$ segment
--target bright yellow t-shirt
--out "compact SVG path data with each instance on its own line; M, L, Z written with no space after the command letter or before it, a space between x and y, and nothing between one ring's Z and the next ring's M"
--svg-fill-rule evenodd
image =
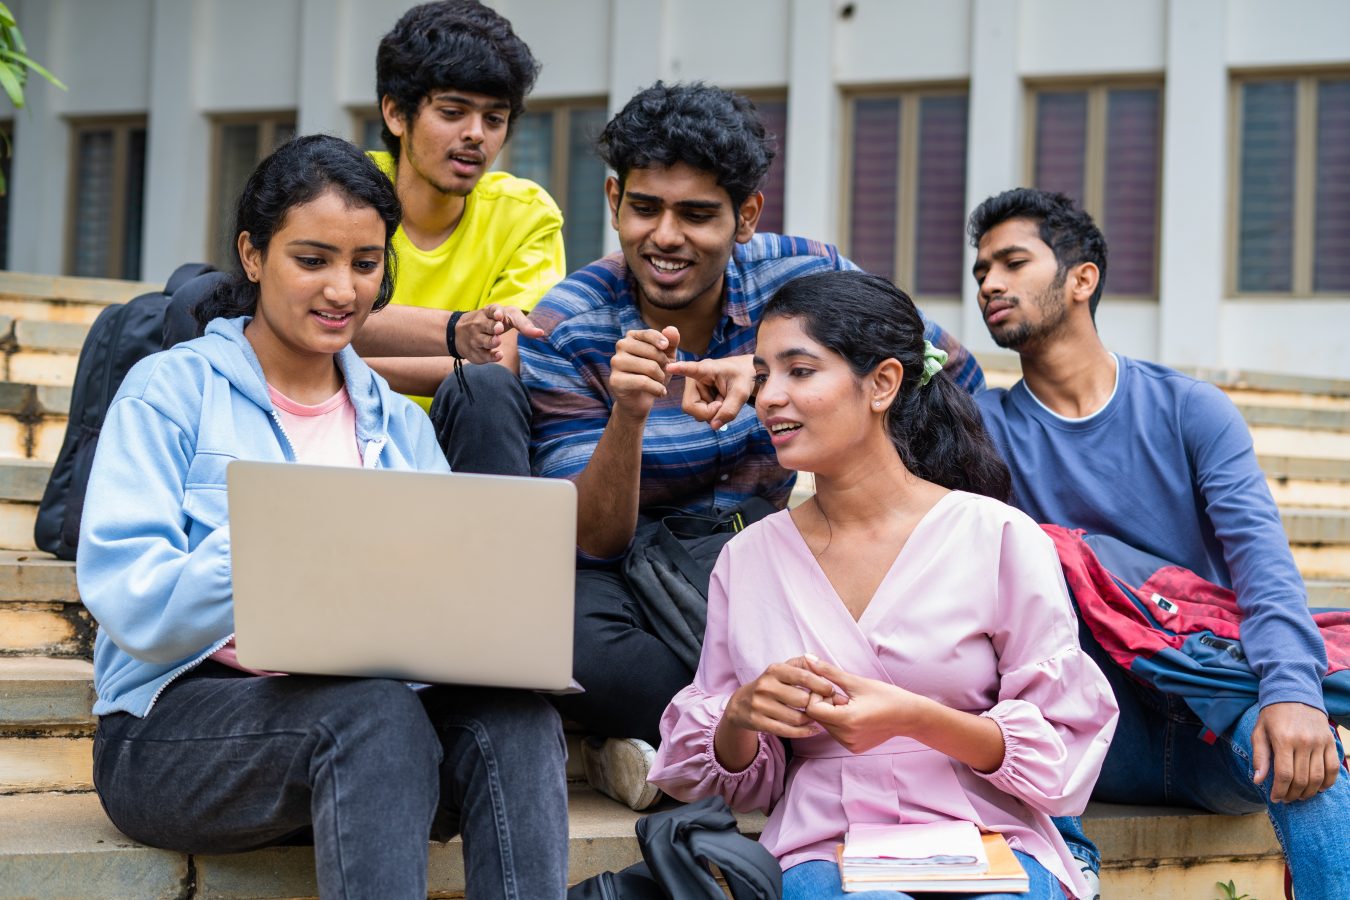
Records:
M468 311L499 302L528 310L566 274L561 212L551 196L539 184L501 172L486 172L466 199L465 211L453 233L438 247L425 251L413 245L400 225L392 241L397 257L396 281L393 302L427 308ZM392 181L395 177L395 161L388 152L371 151L368 155Z

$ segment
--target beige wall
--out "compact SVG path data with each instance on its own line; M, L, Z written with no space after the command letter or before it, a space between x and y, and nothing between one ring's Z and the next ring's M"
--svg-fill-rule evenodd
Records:
M1350 66L1350 2L1330 0L954 0L495 0L544 64L536 99L608 96L611 110L655 78L707 80L740 89L788 92L786 216L789 230L835 240L839 234L841 114L846 91L869 85L951 82L969 85L968 204L1020 181L1025 170L1025 80L1146 74L1161 76L1166 85L1159 301L1102 306L1101 330L1115 349L1172 363L1283 370L1350 378L1350 297L1267 301L1230 299L1223 292L1228 252L1229 72L1263 67ZM234 111L297 110L301 130L351 134L351 111L374 104L373 57L379 38L410 3L405 0L17 0L11 3L35 53L71 85L65 95L33 82L31 114L18 116L10 257L14 268L57 273L66 225L69 117L146 112L150 121L150 164L143 275L158 280L180 262L204 255L210 197L210 116ZM962 303L934 311L975 347L988 345L969 282Z

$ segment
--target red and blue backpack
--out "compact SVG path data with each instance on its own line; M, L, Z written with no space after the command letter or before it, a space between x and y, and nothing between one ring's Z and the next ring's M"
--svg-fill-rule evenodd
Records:
M1243 617L1232 591L1209 582L1193 572L1111 538L1052 525L1041 526L1056 546L1070 593L1082 620L1110 658L1145 683L1182 698L1212 734L1224 733L1257 700L1259 683L1243 652L1238 631ZM1326 645L1329 667L1323 681L1324 700L1331 719L1350 728L1350 609L1311 609L1312 615Z

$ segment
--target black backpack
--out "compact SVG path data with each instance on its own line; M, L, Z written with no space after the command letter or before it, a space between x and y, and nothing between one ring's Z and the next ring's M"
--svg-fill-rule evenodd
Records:
M165 313L172 296L195 301L210 294L228 276L205 263L189 263L176 268L162 292L152 292L104 309L93 323L82 345L74 378L68 422L63 442L40 504L34 532L36 545L62 559L75 560L86 487L101 427L110 404L130 368L141 359L177 342L177 334L166 342Z

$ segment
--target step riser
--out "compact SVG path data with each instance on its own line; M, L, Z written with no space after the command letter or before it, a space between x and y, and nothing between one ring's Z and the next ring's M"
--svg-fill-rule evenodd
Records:
M79 604L26 603L0 606L0 657L28 656L32 657L87 658L91 656L96 626L88 612Z
M73 354L21 350L9 355L5 360L3 373L5 380L18 383L49 386L69 386L73 383L77 365L77 356Z
M0 295L0 316L7 316L17 321L66 323L82 325L88 328L107 304L57 300L28 298Z
M67 792L92 790L92 738L86 729L86 733L61 736L0 734L0 795L56 791Z
M0 414L0 463L7 459L31 459L49 463L55 462L65 435L67 420L65 416L45 416L37 418L13 414Z
M1281 479L1267 481L1277 506L1283 507L1296 507L1350 510L1350 481L1318 481Z

